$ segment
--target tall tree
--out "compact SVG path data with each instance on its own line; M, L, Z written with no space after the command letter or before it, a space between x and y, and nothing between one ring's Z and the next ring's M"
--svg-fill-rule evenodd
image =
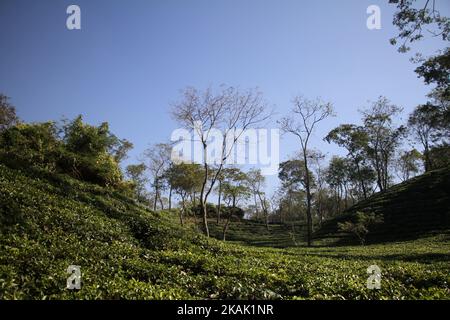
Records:
M438 108L428 102L427 104L421 105L415 108L408 118L408 128L411 135L423 146L424 164L425 172L434 168L430 157L430 149L432 145L438 138L439 134L438 124L441 115Z
M282 183L282 189L285 194L283 201L281 203L284 207L281 213L286 213L286 216L292 220L301 219L301 213L306 213L307 229L308 227L308 217L307 210L305 210L305 203L307 205L307 197L305 197L306 189L306 178L304 161L301 154L292 159L280 163L278 176ZM315 186L315 181L313 173L310 169L308 172L308 179L310 186L311 191ZM295 235L294 222L291 223L292 229L292 235Z
M173 105L172 114L175 120L181 125L189 130L193 130L200 140L202 149L204 173L203 176L203 181L200 193L200 207L202 214L203 228L205 235L209 237L209 232L207 216L207 200L226 161L234 149L233 149L243 132L250 127L268 119L270 115L266 113L266 105L260 92L256 90L241 91L233 87L222 87L220 91L215 94L211 88L201 92L193 88L188 88L184 90L182 100ZM211 162L208 156L208 151L210 146L215 144L212 138L214 129L222 131L222 145L220 154L214 176L210 179L210 168Z
M259 209L257 208L261 208L266 226L267 229L269 229L269 207L267 199L263 189L265 186L265 177L261 173L261 169L251 169L247 174L247 179L248 185L253 194L256 213L258 217Z
M184 222L183 216L186 216L187 208L186 204L188 195L201 186L203 172L200 165L191 163L184 163L182 162L177 164L172 164L167 170L166 175L168 182L173 190L181 197L181 201L182 207L179 215L181 226Z
M309 100L302 97L295 97L293 101L292 116L282 118L280 121L280 125L283 132L293 134L299 139L304 163L306 198L307 196L307 242L310 247L312 243L312 217L311 206L312 199L311 188L311 184L309 172L308 154L310 138L317 124L333 114L332 103L325 103L318 99L314 100Z
M226 238L226 233L232 218L235 212L239 210L238 205L239 200L243 199L247 199L250 195L250 189L248 185L248 178L246 174L237 168L228 168L223 171L226 171L225 175L225 179L222 186L222 189L224 200L227 201L228 207L228 212L226 221L223 230L223 236L222 238L225 242Z
M343 124L329 132L325 139L328 143L333 142L346 149L348 153L347 156L350 158L354 165L356 170L355 175L360 184L364 199L367 198L370 187L368 184L370 183L367 179L367 174L368 168L367 161L368 161L366 152L368 144L368 135L364 127L351 124Z
M113 156L114 160L118 163L120 163L126 159L127 159L128 155L127 155L130 150L134 148L133 143L132 143L126 139L117 139L117 140L112 147L110 151Z
M333 156L330 161L327 171L326 180L330 187L334 190L336 207L339 214L348 207L348 198L350 178L350 161L345 158L337 156ZM344 206L342 209L342 202L344 202Z
M381 96L367 109L361 111L363 116L364 130L366 131L368 139L367 148L367 154L376 172L377 178L377 184L380 191L385 190L388 186L390 181L391 175L389 170L394 158L395 153L406 130L404 126L396 127L394 124L394 119L403 109L391 103L388 99Z
M398 177L402 180L400 181L405 181L411 178L419 173L420 169L420 163L422 159L422 154L415 149L413 149L409 151L404 151L400 153L396 161L395 165L398 172Z
M144 163L139 163L141 164L136 164L128 165L125 170L125 173L128 178L133 182L135 188L136 196L137 200L142 202L146 200L147 200L145 196L145 184L146 184L148 180L145 175L145 173L146 167Z
M146 164L148 171L150 172L152 189L154 189L153 210L156 210L158 201L162 202L161 197L161 192L164 187L164 174L171 162L170 156L171 154L171 145L164 143L158 143L148 149L144 151L143 160Z
M315 177L316 181L316 187L319 189L324 187L324 175L326 170L325 169L323 165L326 156L321 151L317 150L311 150L309 156L313 173Z

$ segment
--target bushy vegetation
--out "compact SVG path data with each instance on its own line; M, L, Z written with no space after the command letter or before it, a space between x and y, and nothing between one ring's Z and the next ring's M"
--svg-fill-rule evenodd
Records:
M206 161L211 146L210 129L218 129L224 133L218 160L202 165L175 161L170 143L157 143L144 152L139 164L130 164L124 171L129 181L125 181L120 166L132 144L113 135L106 121L97 126L84 123L81 116L66 122L22 123L6 95L0 94L0 299L450 299L450 195L450 104L450 52L448 48L427 58L417 57L416 73L428 85L434 85L425 104L416 106L405 124L399 122L402 109L382 96L361 111L361 123L342 123L328 133L324 140L346 149L346 156L333 156L325 163L326 156L310 145L316 126L334 113L332 103L295 96L291 112L277 122L281 130L298 138L299 152L279 166L280 188L270 197L264 191L265 177L255 168L245 172L227 163L244 130L273 119L261 91L222 86L219 90L186 88L172 107L172 116L180 126L197 134ZM422 27L435 23L443 40L449 40L450 20L440 14L428 0L420 11L414 8L414 1L389 1L397 6L393 24L399 28L399 35L390 41L394 45L401 39L399 51L408 52L407 44L422 39ZM67 290L66 285L68 265L81 266L82 286L80 290ZM367 289L367 267L376 264L382 271L381 289ZM341 232L354 234L364 246L341 245L350 238ZM214 192L217 196L217 205L207 201ZM172 196L181 202L172 209ZM413 138L414 148L407 142L406 137ZM216 239L238 241L233 244ZM245 215L254 221L244 221Z
M120 159L123 158L124 146L130 147L127 142L119 139L110 133L107 122L97 127L83 123L81 115L72 121L60 126L54 122L36 123L32 124L22 123L9 127L0 132L0 161L16 168L26 168L33 167L45 169L52 172L66 173L75 178L105 186L119 187L123 179L119 164Z
M346 221L342 223L338 223L339 230L353 234L357 237L362 245L365 243L366 237L369 232L369 228L376 224L383 223L383 216L372 213L356 212L355 216L354 221Z
M450 243L448 234L418 241L361 247L275 249L250 247L220 242L179 226L176 215L169 212L152 213L119 192L74 179L68 176L38 169L23 171L0 165L0 299L160 299L195 298L218 299L222 298L253 299L449 299ZM376 263L382 270L382 290L366 289L366 268ZM81 290L66 290L67 269L69 265L81 265L82 279Z

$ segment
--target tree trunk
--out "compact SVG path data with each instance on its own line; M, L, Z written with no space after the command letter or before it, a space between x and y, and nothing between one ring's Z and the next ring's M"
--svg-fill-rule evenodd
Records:
M207 217L207 210L206 203L205 190L208 179L208 175L209 171L207 161L207 147L206 143L203 143L204 165L204 173L205 173L204 177L200 194L200 211L202 215L203 229L204 233L208 238L209 236L209 231Z
M159 196L159 200L161 208L161 210L164 210L164 205L162 199L162 198L163 197Z
M360 179L361 187L362 187L363 195L364 199L367 199L367 191L365 185L363 177L362 179L361 171L360 167L359 162L356 162L356 166L358 175Z
M257 200L257 195L255 191L254 192L254 200L255 206L256 216L258 220L260 219Z
M180 217L180 222L182 226L184 225L183 216L184 213L186 208L185 205L185 199L183 195L181 196L182 200L182 210L180 210L179 219Z
M232 209L226 221L225 225L223 229L223 238L222 236L223 241L226 241L226 233L228 229L230 222L231 218L236 207L236 198L237 197L233 196L232 203Z
M205 204L202 200L201 205L202 218L203 226L203 230L206 237L209 237L209 231L207 217L207 209L206 202Z
M344 184L344 210L348 208L348 189L346 184Z
M226 222L223 229L223 233L222 240L225 241L226 241L226 233L228 229L229 224L230 222L231 214L230 214L226 221Z
M337 213L340 214L341 212L341 205L340 190L340 186L336 186L335 191L336 205Z
M378 150L377 148L374 149L375 167L377 175L377 184L380 191L383 191L382 174L382 170L379 157Z
M430 157L429 152L429 147L427 142L424 147L425 147L424 151L425 161L424 166L425 172L427 172L432 169L432 166Z
M389 160L387 155L384 155L383 164L383 190L386 190L388 187L389 173L388 169L389 170L388 166L389 164Z
M220 179L219 182L219 188L218 197L217 214L217 224L221 223L220 222L221 206L221 201L222 183Z
M310 188L310 180L308 168L308 161L306 152L306 148L304 148L303 151L304 160L305 176L305 186L307 198L307 244L309 248L312 244L312 221L311 202L311 197L312 199Z
M170 211L172 207L172 186L170 186L169 191L168 207L169 212Z
M262 210L263 210L264 216L265 221L266 229L269 230L269 223L268 219L269 217L268 210L266 206L265 199L262 198L261 193L258 192L258 197L260 201ZM255 205L256 203L256 198L255 200Z
M158 189L156 181L154 182L155 186L155 195L153 209L155 212L157 207L158 193Z

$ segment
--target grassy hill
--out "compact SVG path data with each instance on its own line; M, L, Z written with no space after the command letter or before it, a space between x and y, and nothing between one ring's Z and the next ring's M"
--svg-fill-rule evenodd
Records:
M315 233L315 239L322 239L335 240L346 243L349 239L347 235L338 232L337 223L352 219L356 211L371 212L383 215L384 223L375 227L368 237L368 241L375 242L381 242L406 239L414 239L430 233L450 228L450 167L429 172L392 187L383 192L380 192L348 209L345 214L325 223L321 229Z
M433 298L450 299L450 235L445 233L429 238L386 245L309 248L302 247L283 249L252 247L209 239L190 229L180 227L175 216L168 212L153 213L116 191L76 180L64 175L52 174L44 171L14 170L0 164L0 299L265 299L279 298L284 299L414 299ZM375 291L366 288L367 266L377 264L382 270L382 288ZM66 290L67 269L69 265L81 266L82 280L81 290Z

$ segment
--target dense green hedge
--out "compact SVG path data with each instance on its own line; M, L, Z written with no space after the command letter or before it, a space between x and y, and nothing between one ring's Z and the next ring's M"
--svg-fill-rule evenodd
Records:
M94 183L104 186L119 187L122 183L122 172L110 149L121 142L110 133L106 123L98 127L84 124L80 116L71 122L61 127L52 122L38 123L33 124L21 123L0 132L0 162L16 168L26 169L33 167L45 169L51 172L66 173L77 179Z
M179 298L292 299L352 299L389 298L393 299L450 298L450 243L448 235L411 242L363 247L270 249L266 248L254 248L222 243L178 226L177 218L168 212L156 213L148 211L118 191L79 181L64 175L41 170L15 170L0 164L0 299L175 299ZM366 267L375 263L381 267L383 274L381 291L371 291L366 288ZM68 265L80 265L82 274L82 288L78 292L65 289Z

